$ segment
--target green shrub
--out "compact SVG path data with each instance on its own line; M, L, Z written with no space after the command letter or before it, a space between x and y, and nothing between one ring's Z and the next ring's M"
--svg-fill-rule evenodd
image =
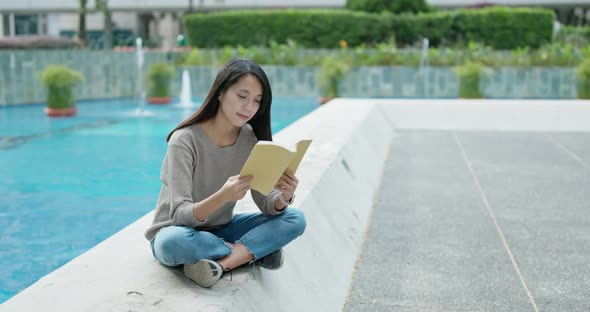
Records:
M581 47L586 46L590 44L590 26L582 26L578 27L572 26L562 26L556 34L554 40L555 43L562 44L568 44L572 45L576 47Z
M320 88L324 97L331 98L338 97L340 93L339 90L339 86L340 82L344 76L350 69L350 67L346 61L347 60L340 59L336 57L325 57L322 62L320 69L318 73L318 83L320 84Z
M170 85L171 79L174 73L174 70L172 66L165 63L153 63L149 68L147 77L148 83L147 87L148 89L148 97L170 97Z
M271 60L268 62L271 64L282 64L291 66L297 64L298 54L301 50L301 47L292 40L288 40L286 44L279 44L273 41L270 44L270 51Z
M413 30L418 37L419 38L428 38L430 46L436 47L436 46L452 44L453 37L451 35L453 32L453 15L448 12L436 12L438 13L420 14L413 16ZM396 34L400 33L394 30L393 30Z
M356 66L383 66L399 64L401 60L400 54L394 41L389 43L381 43L376 45L374 49L369 50L366 57L362 63L357 61L354 62ZM358 49L357 52L361 52Z
M480 82L483 76L484 72L484 67L477 63L469 62L465 64L460 66L454 67L454 70L457 75L459 79L459 97L464 98L482 98L482 92L480 88Z
M47 107L52 108L72 108L75 106L74 87L83 80L82 74L63 65L49 65L40 73L39 77L42 85L47 88L48 92L47 97Z
M476 10L459 10L454 13L453 22L453 27L457 33L451 34L451 41L466 42L479 42L496 49L510 49L528 46L536 49L545 43L551 42L553 30L553 23L555 19L555 15L553 11L547 9L515 8L494 7Z
M583 61L583 57L580 51L570 44L562 44L554 43L552 44L545 45L538 49L530 53L530 64L534 66L574 66L581 63Z
M590 99L590 59L586 59L579 65L577 70L578 76L578 98L583 99Z
M491 65L500 66L510 66L529 67L531 64L531 50L527 46L523 48L518 48L511 51L510 58L503 58L497 62Z
M286 44L271 43L271 47L227 47L219 49L201 49L193 48L191 52L178 57L178 65L193 66L220 66L228 59L232 57L240 57L254 60L257 64L270 65L311 66L320 66L324 57L334 57L345 60L351 67L366 66L418 66L421 60L423 51L419 49L399 49L394 39L377 44L373 47L362 45L350 48L326 49L307 49L291 41ZM574 67L578 65L585 59L590 57L590 46L580 48L567 44L554 44L545 45L538 49L533 49L526 47L513 50L495 50L481 44L470 42L466 47L458 48L439 47L428 49L429 65L434 66L451 66L460 65L468 61L478 63L488 67L502 67L506 66L527 67L535 66L540 67L565 66ZM343 41L342 45L347 46Z
M375 13L379 13L384 11L391 12L396 14L408 12L415 13L429 11L429 7L425 0L346 0L346 8L353 10Z
M205 65L218 65L218 63L215 63L215 59L214 59L212 51L199 49L197 48L193 48L186 58L186 65L192 65L196 66Z
M345 10L242 10L224 11L205 14L201 13L190 14L183 17L183 21L189 43L195 47L246 46L267 46L272 42L279 44L286 44L289 39L305 47L316 48L337 48L341 40L346 41L349 46L357 46L363 43L370 44L385 41L390 31L389 21L379 15Z
M431 48L429 51L429 62L431 66L452 66L458 64L460 64L462 59L462 55L461 51L459 51L447 48L443 48L439 49L435 48Z
M428 38L431 47L446 46L457 44L465 45L471 42L478 42L499 49L510 49L527 46L538 47L551 40L554 16L552 10L538 9L506 8L494 8L462 10L415 14L403 14L399 15L387 14L381 15L390 21L391 32L395 34L396 42L401 46L421 46L421 38Z
M431 47L478 42L496 49L511 49L519 47L537 48L551 41L555 14L549 9L513 8L495 7L493 8L475 9L414 14L398 14L386 13L376 14L345 10L239 10L192 14L184 16L183 21L190 44L196 47L249 46L267 46L272 42L279 44L287 44L290 39L306 48L337 48L341 40L346 41L349 47L364 45L370 46L394 37L399 46L420 45L422 38L428 38Z

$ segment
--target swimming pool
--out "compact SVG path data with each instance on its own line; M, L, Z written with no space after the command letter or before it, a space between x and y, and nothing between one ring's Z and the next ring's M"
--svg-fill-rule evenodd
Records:
M154 208L160 188L159 176L161 163L166 150L165 137L177 124L195 111L197 106L187 108L174 104L159 106L147 105L140 115L137 110L137 100L108 100L78 102L78 115L74 118L50 118L45 116L40 105L0 108L0 304L44 276L102 241L142 216ZM313 98L277 98L273 101L272 128L274 134L319 106ZM203 99L196 99L199 104Z

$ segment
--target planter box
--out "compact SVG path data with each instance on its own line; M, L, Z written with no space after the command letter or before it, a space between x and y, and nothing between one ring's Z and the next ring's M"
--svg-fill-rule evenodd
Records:
M55 117L66 117L73 116L77 113L77 109L75 108L63 108L61 109L44 107L44 111L48 116Z
M167 104L171 102L171 97L148 97L146 101L150 104Z
M138 71L135 52L58 50L32 51L7 51L0 51L0 105L13 105L43 102L45 98L45 93L36 76L47 64L64 64L83 73L87 80L76 88L77 99L92 99L126 97L138 97L141 83L138 79L143 74ZM431 98L458 98L458 79L450 67L432 67L422 68L403 66L354 67L341 82L341 97ZM502 68L489 68L487 76L482 82L484 98L520 98L575 99L577 95L577 82L576 69L572 67L539 67L527 68L506 67ZM269 78L274 96L280 97L299 96L316 98L322 95L316 80L318 67L297 66L261 65ZM199 66L188 68L190 73L192 94L196 97L205 97L219 69L218 66ZM145 52L144 74L151 63L169 61L170 52ZM179 67L172 81L171 90L173 97L180 94L182 71Z

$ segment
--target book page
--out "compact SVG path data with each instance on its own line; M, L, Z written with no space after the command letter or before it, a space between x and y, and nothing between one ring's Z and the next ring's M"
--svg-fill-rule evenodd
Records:
M292 160L291 161L288 166L288 169L294 174L295 174L297 169L298 169L299 165L312 141L313 140L300 140L296 145L296 153Z
M240 173L240 177L247 176L253 176L250 187L264 195L268 195L272 190L280 178L295 154L280 146L267 143L257 143L252 150L250 155Z

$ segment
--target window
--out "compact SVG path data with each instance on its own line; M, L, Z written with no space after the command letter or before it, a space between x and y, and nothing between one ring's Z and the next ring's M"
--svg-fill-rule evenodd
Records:
M38 15L15 15L14 17L15 35L23 35L38 34Z

